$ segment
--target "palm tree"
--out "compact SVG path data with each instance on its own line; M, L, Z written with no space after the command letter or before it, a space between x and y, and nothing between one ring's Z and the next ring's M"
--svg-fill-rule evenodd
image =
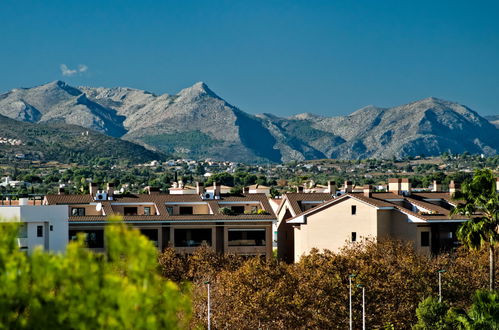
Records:
M451 214L459 214L467 216L470 220L462 224L457 232L458 239L466 246L471 249L480 249L487 245L489 249L489 289L494 291L495 285L495 247L499 240L499 221L498 217L499 209L499 195L496 189L496 179L490 169L477 169L471 181L463 184L462 191L456 192L453 198L459 202L453 210Z

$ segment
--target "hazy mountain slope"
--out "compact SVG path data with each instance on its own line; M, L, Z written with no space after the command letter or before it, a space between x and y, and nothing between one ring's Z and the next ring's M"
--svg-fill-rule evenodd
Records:
M0 115L0 139L15 139L20 141L18 146L0 142L0 154L4 157L12 157L18 153L25 154L27 158L36 160L85 163L92 159L103 158L111 158L122 161L129 161L133 163L141 163L153 160L164 160L166 155L148 150L141 146L77 126L60 123L44 123L38 124L21 122Z
M287 118L281 118L269 114L251 115L226 102L201 82L184 89L175 95L157 95L137 89L119 87L113 88L73 87L59 81L28 89L16 89L0 96L0 113L15 119L28 122L66 122L97 130L112 136L117 136L166 153L197 159L209 158L245 162L284 161L323 158L335 158L350 159L371 157L386 158L416 155L437 155L444 151L495 154L499 149L499 130L475 112L457 103L431 98L392 108L365 107L347 116L335 117L322 117L307 113Z
M56 81L51 83L32 88L15 89L7 93L0 96L0 114L14 119L29 122L64 122L68 124L78 125L96 130L111 136L121 137L126 131L123 126L124 117L118 115L115 110L103 106L88 99L83 92L60 81Z

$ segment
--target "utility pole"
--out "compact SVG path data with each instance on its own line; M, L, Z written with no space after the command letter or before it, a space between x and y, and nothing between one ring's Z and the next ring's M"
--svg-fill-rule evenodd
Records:
M211 314L210 295L210 283L211 282L207 281L203 283L207 285L207 329L210 330L211 330Z
M439 291L439 302L443 301L442 300L442 289L441 278L442 274L446 272L446 270L442 269L440 270L438 270L438 275Z
M349 329L352 330L353 330L353 326L352 311L352 279L356 277L356 275L354 274L350 274L349 277Z
M362 284L358 284L357 286L358 288L362 288L362 325L363 325L362 329L364 330L366 329L365 314L365 288Z

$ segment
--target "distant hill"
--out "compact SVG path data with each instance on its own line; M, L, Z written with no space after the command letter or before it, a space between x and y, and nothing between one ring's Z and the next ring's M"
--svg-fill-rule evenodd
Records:
M84 163L99 158L111 158L117 160L128 161L132 163L140 163L165 159L165 155L149 150L139 145L108 136L79 126L60 123L46 123L36 124L17 121L0 115L0 155L6 158L14 158L16 154L21 154L29 159L46 161L73 162Z
M499 147L499 130L473 110L456 103L435 98L430 98L388 109L369 106L359 110L348 116L334 117L322 117L307 113L287 118L282 118L269 114L251 115L226 102L203 83L197 83L175 95L156 95L146 91L121 87L114 88L72 87L61 81L32 88L16 89L0 96L0 113L13 119L34 123L61 122L83 126L109 135L144 145L151 149L174 155L197 159L211 158L221 160L252 162L271 162L324 158L354 159L371 157L386 158L422 155L437 155L443 152L497 154Z

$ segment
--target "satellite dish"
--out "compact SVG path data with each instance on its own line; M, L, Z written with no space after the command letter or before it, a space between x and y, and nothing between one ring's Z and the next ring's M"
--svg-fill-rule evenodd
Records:
M96 209L99 213L102 209L102 203L97 203L96 208Z

